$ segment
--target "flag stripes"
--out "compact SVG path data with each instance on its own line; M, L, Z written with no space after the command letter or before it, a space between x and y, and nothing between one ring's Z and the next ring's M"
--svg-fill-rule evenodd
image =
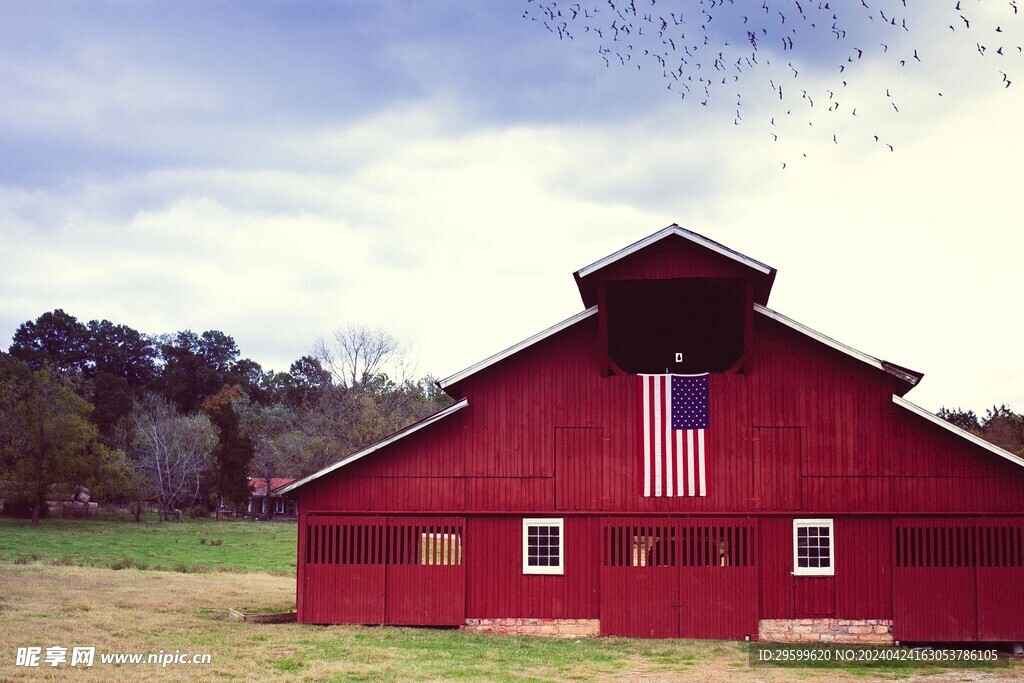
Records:
M691 380L689 376L667 375L639 375L639 384L641 428L640 471L641 475L640 488L644 497L706 496L705 429L695 422L680 417L679 403L683 401L692 401L693 390L683 389L678 380L681 376ZM695 377L706 381L707 375ZM684 398L682 391L688 391L689 395ZM706 385L703 401L706 401Z

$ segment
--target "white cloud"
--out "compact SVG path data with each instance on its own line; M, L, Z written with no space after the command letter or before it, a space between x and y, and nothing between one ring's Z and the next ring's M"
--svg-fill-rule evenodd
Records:
M1012 311L1023 240L1015 229L1022 211L1015 171L1024 141L1016 127L1022 103L1018 90L969 81L954 60L942 67L955 87L939 100L933 83L899 85L905 116L866 117L872 106L890 106L880 88L900 73L866 65L846 97L869 103L862 117L801 113L771 124L765 101L744 100L742 126L718 109L686 106L648 90L650 78L631 81L625 71L586 68L586 58L570 52L548 81L535 55L499 74L509 82L508 117L502 118L501 81L466 86L502 57L497 51L475 66L463 64L467 50L440 61L450 72L424 74L416 94L382 96L374 107L295 119L296 101L256 117L237 99L264 81L256 79L218 90L237 63L218 71L198 58L185 67L125 53L86 52L87 60L9 66L18 107L0 107L0 119L16 123L20 135L52 133L99 156L97 163L77 159L54 183L0 185L0 338L10 335L18 323L59 306L85 320L104 317L150 332L217 328L235 336L244 354L278 370L309 351L314 339L347 322L382 324L418 349L421 372L452 373L581 309L571 272L674 221L780 268L773 304L788 315L871 353L926 372L925 383L910 396L930 408L956 402L976 409L1003 400L1024 407L1021 363L1011 353L1024 324ZM426 53L416 49L382 50L411 73ZM897 151L872 140L880 120ZM829 101L822 82L814 84L820 101ZM560 44L546 58L566 52Z

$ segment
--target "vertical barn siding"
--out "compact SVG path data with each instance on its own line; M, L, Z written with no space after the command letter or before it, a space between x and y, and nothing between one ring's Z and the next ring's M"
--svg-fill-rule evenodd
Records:
M754 504L757 509L771 511L799 510L801 506L801 472L802 428L757 427L753 441L755 457L753 469L754 485Z
M602 486L594 483L604 481L603 471L604 461L602 430L597 428L555 428L555 507L560 510L600 510L603 503Z
M834 523L835 571L835 617L843 619L892 619L892 575L893 569L891 524L888 518L840 517Z
M468 522L468 542L474 550L467 554L467 587L466 618L536 617L541 618L598 618L599 576L599 525L597 517L570 517L564 519L564 575L525 575L522 571L522 517L473 517Z
M891 403L893 378L762 316L757 316L751 374L713 374L710 384L711 423L708 435L708 496L646 499L637 494L639 440L635 376L601 378L597 369L597 319L590 318L462 381L456 389L471 399L468 407L299 490L303 511L459 512L554 511L565 507L557 501L556 486L569 487L561 493L585 498L564 509L590 510L599 496L603 511L623 513L745 513L763 509L844 512L1024 512L1021 469ZM567 428L600 432L601 444L585 446L588 454L562 464L579 470L582 478L556 482L557 443L569 448Z
M783 517L761 518L760 529L760 617L766 619L794 619L794 600L792 534L792 519Z
M848 619L892 619L892 545L890 523L887 518L840 517L834 518L834 576L793 576L793 517L773 517L761 519L760 568L761 618L782 619L829 617Z

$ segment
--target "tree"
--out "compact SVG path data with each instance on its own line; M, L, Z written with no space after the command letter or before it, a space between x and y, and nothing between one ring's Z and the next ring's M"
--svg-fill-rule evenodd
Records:
M217 500L217 515L219 520L221 504L226 499L238 507L248 498L249 492L247 476L254 451L252 440L242 431L240 418L233 402L244 396L241 386L234 384L226 387L203 403L203 408L217 430L218 442L213 451L214 462L211 479L212 491Z
M87 338L86 349L91 376L105 374L122 378L133 391L143 388L155 378L157 373L157 350L152 338L127 326L115 324L108 320L97 321L92 319L87 326Z
M24 362L33 370L40 370L46 363L61 374L69 373L81 374L86 367L88 354L87 347L88 329L74 317L66 313L61 308L43 314L34 321L28 321L20 325L15 332L9 355Z
M217 441L215 429L207 416L200 414L180 415L167 400L155 394L148 394L136 407L133 416L133 437L130 455L136 466L154 488L164 519L182 507L190 507L202 498L204 481L212 465L212 453Z
M227 375L231 372L239 352L234 339L220 331L205 331L200 336L188 329L171 336L165 336L160 343L160 351L164 364L158 383L161 394L173 402L182 412L191 413L196 411L204 398L214 395L228 382Z
M302 387L305 396L300 423L307 436L320 435L317 439L307 439L307 443L317 445L308 451L307 467L325 464L343 454L365 446L449 405L452 400L437 389L431 377L415 381L408 378L412 364L407 352L394 336L381 329L349 324L335 331L329 340L319 339L315 346L316 358L304 358L292 366L291 374L296 387Z
M1008 451L1017 453L1024 451L1024 415L1017 414L1004 404L988 409L984 417L980 419L972 410L940 408L937 415L945 420L982 438Z
M979 420L976 414L971 410L965 410L961 408L949 409L943 406L937 413L937 416L958 427L974 434L981 434L982 428Z
M265 479L268 489L268 502L272 479L285 474L295 473L301 469L303 462L307 460L310 446L305 434L298 426L296 415L288 406L279 403L271 406L263 406L247 400L243 397L235 405L243 417L243 428L254 446L254 455L251 467L251 471L255 477ZM273 517L273 510L269 505L263 515Z
M994 406L986 411L986 415L982 422L983 436L987 440L1011 452L1017 452L1024 448L1024 416L1016 414L1004 404L999 406Z
M284 391L283 399L293 408L298 408L312 402L331 389L332 381L330 372L324 368L317 358L310 356L304 356L291 364L289 371L282 379Z
M88 420L93 407L77 394L71 380L62 376L47 361L40 368L26 375L7 373L8 377L0 379L0 460L3 464L3 478L9 494L16 493L27 497L31 504L31 522L37 525L53 486L60 485L93 484L103 479L104 473L110 466L111 454L100 441L98 429Z
M374 378L390 369L392 374L404 380L407 361L407 354L396 338L383 329L351 324L334 331L330 340L319 339L316 344L316 356L321 365L329 371L337 385L350 389L363 386Z

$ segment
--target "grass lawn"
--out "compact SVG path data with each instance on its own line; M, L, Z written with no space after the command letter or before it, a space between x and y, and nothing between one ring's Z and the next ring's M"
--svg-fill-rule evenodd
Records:
M447 630L346 626L322 627L294 624L257 624L228 621L227 608L284 610L294 606L294 578L261 573L183 573L37 565L5 565L0 570L0 680L151 681L210 680L356 681L459 680L512 681L717 681L793 683L804 681L914 680L931 682L1021 680L1024 669L1019 660L1009 669L944 671L940 669L897 670L835 669L826 670L750 668L745 644L736 642L671 640L657 641L614 638L561 641L494 634L480 635ZM96 658L92 668L72 668L66 663L52 669L15 666L17 647L96 646ZM102 653L210 653L211 664L121 665L100 662Z
M226 570L295 573L297 528L295 522L270 522L193 520L185 522L144 522L140 523L51 519L43 520L36 528L22 520L0 519L0 563L28 564L35 563L97 567L159 569L182 572L201 572L217 569Z

